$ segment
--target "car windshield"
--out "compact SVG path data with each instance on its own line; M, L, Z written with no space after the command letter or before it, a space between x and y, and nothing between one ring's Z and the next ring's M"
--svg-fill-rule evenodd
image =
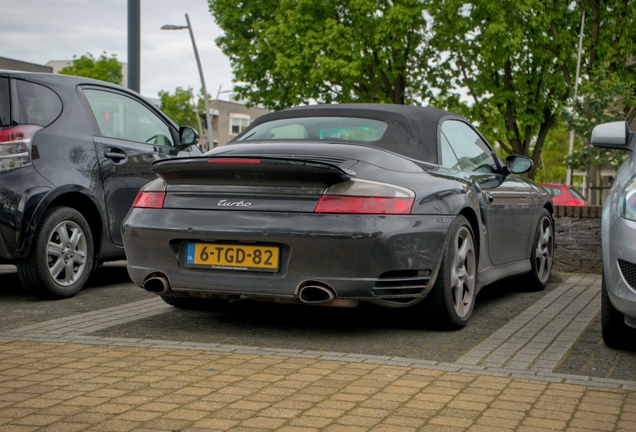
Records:
M362 141L371 142L380 140L384 134L388 125L382 121L362 118L340 117L304 117L283 119L267 122L256 126L245 133L238 141L287 140L309 140L314 141L319 140L336 141Z

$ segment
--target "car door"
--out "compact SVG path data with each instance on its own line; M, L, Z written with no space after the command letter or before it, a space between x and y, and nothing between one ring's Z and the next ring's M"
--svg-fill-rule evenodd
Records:
M180 152L180 147L176 145L177 133L169 123L143 102L132 95L96 87L83 87L82 92L96 121L99 132L93 139L97 150L111 239L116 245L123 245L121 234L121 224L141 187L157 177L151 166L155 160L189 154L189 152Z
M505 175L493 155L493 151L477 132L467 123L456 120L447 120L441 126L442 156L449 161L449 150L444 150L444 146L449 146L461 169L468 172L481 188L485 205L485 221L491 262L495 265L499 265L526 259L531 233L533 204L531 192L524 182L511 175Z

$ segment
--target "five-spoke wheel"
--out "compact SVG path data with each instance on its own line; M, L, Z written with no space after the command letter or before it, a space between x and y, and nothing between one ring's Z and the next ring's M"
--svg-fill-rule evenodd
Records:
M477 251L472 228L468 220L463 215L458 215L451 224L448 231L448 242L434 286L428 296L413 308L415 314L424 313L431 319L433 323L443 328L458 329L466 325L472 313L475 302L477 282Z
M469 226L465 225L460 227L451 246L452 248L452 261L450 267L450 285L451 295L455 311L458 317L463 318L468 317L472 311L475 295L476 268L475 251L472 233Z
M549 281L552 269L554 256L554 232L552 219L547 210L543 209L540 216L534 240L531 259L531 264L532 268L530 273L535 290L543 290Z

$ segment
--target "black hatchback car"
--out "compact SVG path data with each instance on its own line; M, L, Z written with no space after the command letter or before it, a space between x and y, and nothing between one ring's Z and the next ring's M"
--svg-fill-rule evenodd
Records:
M29 293L41 298L65 298L76 294L84 285L92 269L102 262L125 258L121 232L122 221L134 200L140 187L157 177L150 165L155 161L170 157L199 155L197 131L189 127L178 127L156 107L136 93L125 88L100 81L70 76L8 71L0 71L0 264L16 264L21 282Z

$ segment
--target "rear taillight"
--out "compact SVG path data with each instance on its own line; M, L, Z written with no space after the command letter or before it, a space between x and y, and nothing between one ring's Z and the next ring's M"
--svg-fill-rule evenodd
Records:
M414 199L410 198L367 197L345 196L323 196L316 207L315 212L320 213L338 213L361 214L410 214Z
M12 126L0 128L0 172L6 171L31 165L31 143L33 136L43 127L32 125L24 125L20 126Z
M164 192L152 192L140 191L134 201L131 207L140 208L156 208L154 209L162 208L165 199L166 193Z
M318 213L374 214L410 214L415 198L414 192L409 189L398 186L364 180L354 179L331 186L323 194L314 211Z

